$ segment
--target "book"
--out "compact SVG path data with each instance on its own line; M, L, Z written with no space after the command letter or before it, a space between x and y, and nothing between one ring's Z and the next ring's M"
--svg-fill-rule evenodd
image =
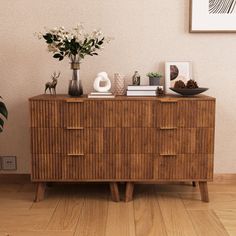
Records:
M152 86L148 85L144 85L136 86L134 85L130 85L127 87L128 91L156 91L157 89L158 88L162 88L163 90L163 86L154 85Z
M110 92L91 92L88 96L88 98L115 98L115 96Z
M156 96L156 91L150 91L152 90L148 91L141 91L137 90L139 91L132 90L134 91L130 90L127 90L127 96Z
M90 95L112 95L112 93L110 92L91 92Z
M115 96L113 95L93 95L89 94L88 97L89 98L115 98Z

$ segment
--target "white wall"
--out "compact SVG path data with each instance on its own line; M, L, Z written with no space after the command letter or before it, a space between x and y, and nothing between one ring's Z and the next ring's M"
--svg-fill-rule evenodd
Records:
M23 173L30 172L30 143L28 98L43 92L45 82L50 80L50 74L55 70L60 70L62 74L58 87L59 93L67 93L68 81L71 77L68 60L58 62L47 53L44 41L39 41L33 36L34 32L42 30L44 26L52 27L59 26L71 27L82 20L91 29L100 27L106 34L116 38L98 57L88 58L82 63L81 75L86 93L91 90L93 80L97 72L105 70L112 76L114 72L119 72L130 77L136 68L144 77L147 71L158 70L164 71L164 61L177 60L193 61L194 77L203 86L210 88L208 94L217 97L216 141L215 152L215 172L220 173L236 173L236 101L234 95L236 88L236 34L188 34L189 10L189 0L183 0L58 0L44 0L40 1L30 0L0 0L0 62L1 80L0 93L4 98L9 109L9 118L4 132L0 136L0 155L16 155L18 159L18 172Z

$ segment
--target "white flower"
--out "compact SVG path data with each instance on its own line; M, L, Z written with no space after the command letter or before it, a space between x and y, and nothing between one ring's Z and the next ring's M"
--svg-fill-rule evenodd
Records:
M77 53L76 57L90 55L100 49L103 49L104 44L101 45L100 41L104 38L104 43L109 43L113 38L109 37L105 37L100 29L95 29L90 33L85 32L84 27L82 23L80 23L75 26L77 27L70 29L72 30L65 30L64 26L57 27L50 29L45 28L45 33L41 33L35 34L39 39L42 39L45 34L48 37L45 37L48 51L54 53L59 52L61 48L65 48L66 49L65 53L66 53L68 57L71 57L72 53L71 49L68 47L64 47L66 46L66 42L69 42L69 46L72 39L74 39L86 50L81 52L79 51L75 52ZM89 44L89 45L84 44L85 40L90 43ZM52 36L49 35L51 34ZM89 40L94 40L92 41Z
M39 32L35 32L34 35L36 37L39 39L42 39L43 37L43 33Z
M98 38L102 35L103 35L102 31L99 29L94 29L91 34L90 37L94 39Z

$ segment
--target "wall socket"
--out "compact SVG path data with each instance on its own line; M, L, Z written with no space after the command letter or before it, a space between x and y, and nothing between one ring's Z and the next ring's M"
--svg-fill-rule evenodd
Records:
M16 156L0 156L0 169L3 170L17 170L17 160Z

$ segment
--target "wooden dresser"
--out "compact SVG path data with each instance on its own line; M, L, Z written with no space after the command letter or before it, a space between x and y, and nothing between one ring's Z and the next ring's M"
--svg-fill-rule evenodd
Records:
M65 95L40 95L30 99L31 125L32 181L37 183L36 201L43 199L45 188L45 183L50 182L98 181L109 182L113 200L119 201L119 193L117 182L127 182L126 189L126 201L132 200L133 182L184 181L197 181L199 184L202 200L208 201L207 181L213 181L214 126L215 128L215 99L207 96L185 97L176 96L154 97L132 97L120 96L113 99L89 99L85 97L77 98L72 98Z

